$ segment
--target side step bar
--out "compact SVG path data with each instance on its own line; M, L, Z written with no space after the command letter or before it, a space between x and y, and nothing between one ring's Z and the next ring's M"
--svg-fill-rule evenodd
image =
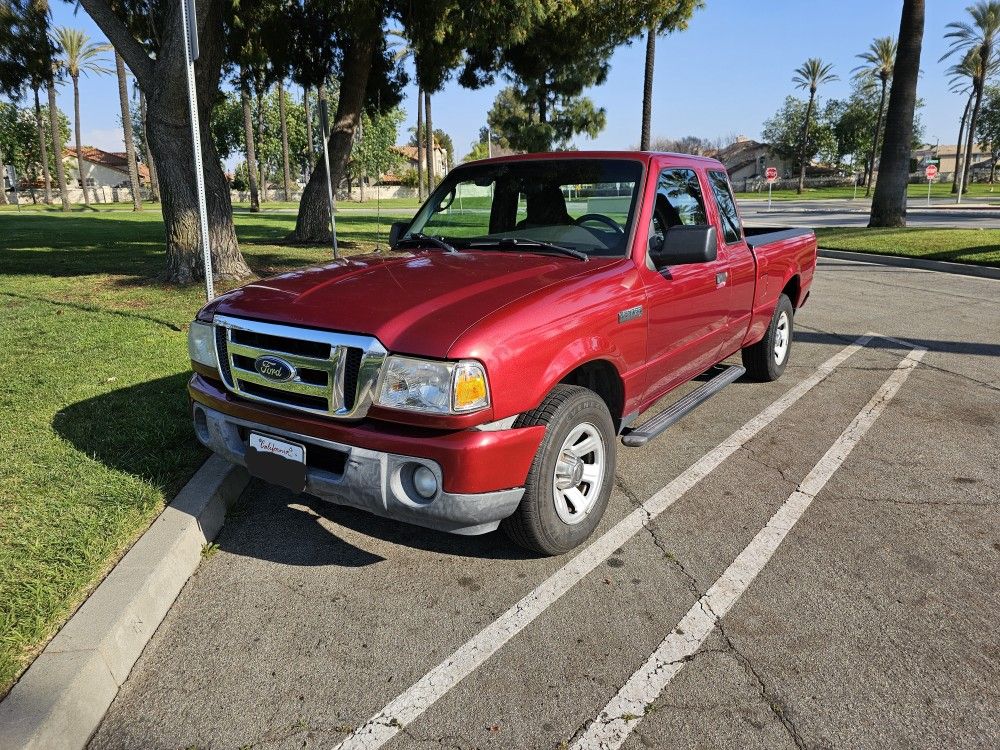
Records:
M630 447L639 447L656 437L707 400L738 379L747 371L744 367L730 364L709 380L683 397L663 411L637 427L627 428L623 431L621 440L624 445Z

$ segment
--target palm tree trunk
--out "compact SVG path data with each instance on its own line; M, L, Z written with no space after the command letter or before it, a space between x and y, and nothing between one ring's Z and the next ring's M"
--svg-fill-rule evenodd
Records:
M925 0L904 0L898 37L898 50L894 66L892 84L886 117L885 135L880 158L880 176L875 189L871 209L869 227L901 227L906 225L907 191L912 144L914 115L925 17Z
M418 88L417 104L418 103L416 134L417 152L418 199L422 202L425 196L424 187L424 161L425 157L424 148L424 140L423 91Z
M365 192L366 174L366 170L363 162L359 161L358 166L359 201L363 203L366 197ZM363 116L359 121L357 133L359 144L364 138L364 131Z
M800 173L797 193L800 194L804 191L804 184L806 169L806 154L808 138L808 130L814 105L815 91L811 90L810 97L802 130L800 152Z
M146 101L144 92L139 88L140 118L143 135L143 140L146 162L150 177L150 199L154 202L160 202L159 182L156 168L149 142L147 126L147 122Z
M257 135L256 144L259 149L263 150L264 142L264 131L265 127L264 114L264 93L259 85L256 90L257 106ZM261 200L266 202L268 199L267 184L264 160L259 158L257 163L259 172L259 189L262 194Z
M70 211L70 206L63 162L63 145L59 123L54 82L49 81L47 85L48 92L49 114L50 125L52 134L53 153L62 207L62 211Z
M881 83L881 93L876 125L873 135L873 143L870 158L870 164L866 186L865 196L869 197L871 193L872 183L875 178L875 173L876 157L880 132L883 118L885 101L887 89L887 82L884 78Z
M304 190L297 217L295 230L290 237L291 241L306 242L325 242L330 240L330 213L327 201L327 179L336 190L342 180L348 164L355 130L359 122L372 67L377 41L382 38L376 28L376 32L361 36L349 47L342 64L341 83L336 112L327 143L330 160L329 176L321 158L317 164Z
M241 87L241 100L243 115L243 120L245 144L245 154L247 167L250 197L250 212L260 212L260 199L257 178L257 168L249 88L244 82Z
M427 173L428 195L433 191L435 184L435 155L430 93L425 91L425 146L427 157Z
M654 68L655 62L655 29L651 25L647 32L645 66L640 146L640 151L648 151L650 147L651 112L652 104Z
M967 100L960 123L960 128L956 148L955 161L955 170L953 176L952 194L958 194L958 189L959 177L963 163L963 150L962 146L964 138L964 131L974 97L974 92L972 92Z
M985 81L981 81L974 85L975 93L975 99L972 110L966 137L967 141L965 149L965 162L963 166L963 178L961 183L963 186L963 193L968 191L969 180L973 151L975 143L975 137L985 84Z
M130 185L133 201L133 212L142 212L142 205L137 161L132 129L132 120L128 102L127 85L127 77L124 60L116 50L115 57L123 130Z
M278 86L279 110L279 115L282 143L283 175L283 186L284 200L288 203L291 199L291 182L288 137L287 126L287 114L283 81L279 81Z
M47 145L48 139L45 134L39 98L39 92L37 86L34 89L34 105L36 129L39 143L39 155L43 174L44 194L44 204L52 204L51 179L49 168L48 149Z
M74 97L74 121L75 141L77 156L77 163L80 186L82 191L85 205L90 207L90 199L88 195L82 154L80 116L80 104L78 82L78 76L73 76L72 78Z
M310 100L310 87L303 87L303 94L304 115L306 127L307 147L306 152L307 164L311 164L314 153L314 148L313 131Z

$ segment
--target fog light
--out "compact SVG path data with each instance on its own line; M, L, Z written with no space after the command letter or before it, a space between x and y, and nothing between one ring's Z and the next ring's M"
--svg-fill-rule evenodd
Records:
M422 497L427 499L431 498L437 493L438 487L437 479L434 473L426 466L421 465L416 468L413 473L413 483L416 490Z

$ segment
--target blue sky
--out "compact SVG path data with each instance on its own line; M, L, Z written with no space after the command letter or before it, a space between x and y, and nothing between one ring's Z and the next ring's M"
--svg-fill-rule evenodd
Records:
M694 16L687 31L658 39L652 130L654 135L676 137L690 134L710 138L738 134L759 137L762 122L774 113L786 95L793 92L792 71L807 58L815 55L833 64L841 79L820 89L821 99L847 96L850 86L850 72L858 63L855 57L876 36L897 34L902 0L706 0L706 8ZM928 0L919 95L926 102L922 115L927 142L955 143L963 99L949 92L944 70L954 61L937 62L948 46L943 38L945 23L963 18L966 3L959 0ZM608 82L587 92L607 113L607 128L595 139L577 138L578 148L630 148L638 142L645 44L639 41L613 55ZM434 125L451 133L460 159L476 137L502 81L490 88L469 92L451 81L433 100ZM110 150L122 150L120 115L114 76L81 80L83 142ZM54 3L55 24L82 28L95 37L104 38L85 12L65 3ZM415 86L409 86L402 106L407 114L406 129L415 123ZM67 83L59 94L59 105L70 115L72 111L72 89ZM400 132L401 142L409 135Z

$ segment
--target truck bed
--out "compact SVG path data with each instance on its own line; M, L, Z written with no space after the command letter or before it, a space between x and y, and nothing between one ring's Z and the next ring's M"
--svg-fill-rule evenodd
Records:
M744 232L747 244L751 250L763 245L795 237L804 236L813 234L813 230L809 229L795 228L767 227L744 227Z

